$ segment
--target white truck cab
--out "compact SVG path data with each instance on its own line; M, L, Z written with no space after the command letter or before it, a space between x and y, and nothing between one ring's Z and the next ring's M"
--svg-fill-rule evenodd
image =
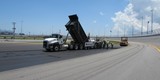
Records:
M48 51L54 50L52 51L59 51L63 46L64 48L64 40L62 35L58 34L53 34L48 38L44 39L43 44L43 48L44 48ZM66 45L65 47L67 47Z

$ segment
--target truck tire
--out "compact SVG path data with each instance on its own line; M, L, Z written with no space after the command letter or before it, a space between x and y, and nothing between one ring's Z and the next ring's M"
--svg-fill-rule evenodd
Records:
M73 50L73 45L69 45L68 49L71 50Z
M95 43L94 48L95 49L97 49L97 43Z
M50 49L46 49L47 52L52 51Z
M59 51L59 47L60 46L56 45L54 47L53 45L53 49L55 52Z
M78 45L74 45L74 49L77 50L78 50Z
M79 46L80 51L81 50L83 49L83 45L81 43Z

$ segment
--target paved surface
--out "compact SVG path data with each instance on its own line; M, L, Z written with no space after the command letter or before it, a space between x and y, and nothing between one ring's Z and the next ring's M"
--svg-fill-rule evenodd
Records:
M100 50L102 49L94 50L89 50L71 51L67 51L56 53L34 51L20 52L18 53L16 52L12 54L18 54L22 56L20 57L16 56L11 57L11 52L6 58L3 56L0 61L1 68L2 65L6 65L10 66L19 63L20 68L9 70L11 68L8 68L8 70L2 69L0 73L0 80L160 80L160 54L156 49L149 45L140 43L131 43L131 45L127 47L120 48L113 50ZM14 62L15 59L24 60L23 62L19 61ZM25 65L27 66L21 67L21 66L26 64L32 64L29 66ZM23 57L25 56L22 55L30 53L30 55ZM8 61L10 63L6 63L7 59L12 61ZM5 52L0 53L4 55ZM11 67L17 67L17 65L13 66ZM3 67L7 67L8 66L3 66ZM35 55L32 54L34 53ZM46 53L48 54L43 54ZM88 54L87 56L85 55ZM24 59L19 59L22 58ZM36 63L39 62L38 64Z
M133 38L128 39L131 41L144 43L151 44L157 46L159 46L160 48L160 36L153 36L149 37L145 37Z
M20 42L3 42L1 43L0 44L0 72L9 70L21 68L26 67L42 64L63 60L74 58L85 56L91 55L95 54L112 50L113 49L103 49L87 50L80 50L74 51L76 50L71 51L67 51L53 52L46 52L42 47L42 43L36 43ZM114 49L120 48L120 46L115 46Z
M151 44L157 46L159 46L160 48L160 35L158 36L159 35L155 36L151 36L147 37L148 36L144 37L137 37L129 38L129 42L132 42L130 41L135 42L139 42L147 44ZM107 39L114 40L119 40L120 42L120 38L109 38Z

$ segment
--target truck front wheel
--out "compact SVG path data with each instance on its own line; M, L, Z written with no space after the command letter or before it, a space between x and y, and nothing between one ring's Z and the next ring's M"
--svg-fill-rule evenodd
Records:
M46 49L47 52L52 50L50 50L50 49Z
M58 50L59 52L59 46L57 45L56 44L53 48L53 50L57 52Z

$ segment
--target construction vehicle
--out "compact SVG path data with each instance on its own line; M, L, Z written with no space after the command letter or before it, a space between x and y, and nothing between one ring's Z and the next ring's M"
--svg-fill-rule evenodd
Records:
M43 42L43 47L48 51L52 50L54 51L58 51L64 49L75 50L90 49L90 48L94 49L97 48L95 49L100 48L108 48L108 46L107 42L102 40L103 41L97 41L93 39L90 38L90 36L87 36L82 27L79 21L78 22L78 17L75 13L75 15L70 15L69 18L70 19L68 23L65 26L68 31L68 32L72 38L72 39L73 40L68 43L66 43L66 42L68 38L68 34L67 33L66 39L62 38L62 35L58 34L51 35L53 36L50 38L46 38Z
M46 38L43 42L43 48L45 48L47 52L48 51L55 51L64 50L69 47L67 46L69 45L64 44L64 40L62 35L58 34L53 34L48 38Z
M121 46L128 46L128 37L121 37L120 47Z
M95 41L97 40L90 39L90 36L89 35L87 36L82 27L79 21L78 20L78 16L76 15L70 15L69 18L70 20L65 26L72 37L73 41L72 41L70 45L69 43L69 49L76 49L74 50L80 49L97 48L99 43L100 42Z

